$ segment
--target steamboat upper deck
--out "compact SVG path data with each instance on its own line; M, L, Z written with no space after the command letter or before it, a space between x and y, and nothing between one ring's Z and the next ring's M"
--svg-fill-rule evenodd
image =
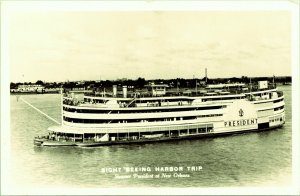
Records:
M109 109L121 108L131 110L127 108L156 107L166 107L189 106L207 104L213 101L225 102L229 100L240 99L246 99L250 101L261 101L283 97L283 93L277 90L276 85L269 85L265 88L260 88L257 86L248 87L243 84L225 84L221 85L210 85L205 88L196 91L193 89L181 89L166 91L165 89L167 86L160 85L164 88L163 93L158 93L153 90L151 91L130 91L128 92L126 87L123 87L123 93L117 93L115 85L113 88L113 93L109 92L101 92L85 93L83 101L76 98L71 94L65 93L63 104L69 106L67 107L73 106L91 108L111 108ZM155 85L155 87L160 86L159 85Z

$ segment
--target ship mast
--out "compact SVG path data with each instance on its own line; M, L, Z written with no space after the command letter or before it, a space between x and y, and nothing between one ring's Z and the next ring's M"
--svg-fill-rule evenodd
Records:
M195 75L193 75L193 79L195 80L195 86L196 96L197 94L197 78L196 80Z
M250 88L250 94L252 89L251 79L250 77L250 84L249 88L250 86L249 90Z
M207 68L205 68L205 82L207 85Z
M61 93L60 91L61 95L61 125L63 125L63 95L64 97L63 92L63 88L61 85L61 91L60 89Z

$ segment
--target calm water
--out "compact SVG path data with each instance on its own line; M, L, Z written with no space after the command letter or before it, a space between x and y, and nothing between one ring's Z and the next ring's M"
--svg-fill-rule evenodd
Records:
M41 148L32 146L34 136L47 134L47 128L56 124L49 120L20 100L18 102L15 96L11 96L11 118L12 172L14 183L26 186L50 187L54 186L87 187L213 187L284 185L291 183L291 164L292 160L291 149L292 132L291 113L291 86L283 86L279 89L284 91L286 106L286 125L282 128L265 132L197 140L135 145L124 145L92 148L64 147ZM152 171L145 173L152 174L163 174L154 171L154 167L166 167L184 167L182 174L190 174L188 178L160 178L154 179L150 178L144 179L116 179L113 173L102 173L100 169L110 167L150 167ZM23 95L22 98L60 122L60 95ZM185 169L190 166L202 166L202 171L190 172ZM117 175L129 175L123 171Z

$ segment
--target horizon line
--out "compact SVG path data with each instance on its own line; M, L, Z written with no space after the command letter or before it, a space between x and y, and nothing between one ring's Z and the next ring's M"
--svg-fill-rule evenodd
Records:
M186 78L182 77L172 78L156 78L146 79L145 77L129 78L123 77L125 78L109 79L87 79L75 80L77 79L72 80L66 79L64 80L48 81L40 79L38 79L35 81L22 81L24 82L17 81L19 82L10 81L10 83L34 83L40 80L40 81L48 83L59 82L66 82L85 81L107 81L130 80L137 80L138 78L142 78L146 80L146 81L155 80L169 80L184 79L188 80L195 79L201 79L205 78L205 76L203 77L198 77ZM245 77L249 78L262 78L266 77L268 78L272 78L275 76L275 78L278 77L293 77L290 75L282 75L276 76L277 75L272 75L270 76L241 76L223 77L211 77L213 78L207 77L209 79L220 79L239 78Z

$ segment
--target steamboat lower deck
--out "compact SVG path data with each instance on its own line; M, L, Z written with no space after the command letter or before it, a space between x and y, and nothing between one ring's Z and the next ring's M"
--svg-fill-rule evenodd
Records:
M202 138L217 137L227 136L237 134L244 134L258 132L267 131L280 128L284 125L278 125L276 126L267 128L250 130L245 130L231 131L215 133L212 132L210 133L187 134L178 136L164 136L145 138L135 138L137 139L129 138L121 139L106 141L97 141L83 138L83 139L78 138L74 140L71 136L70 139L58 139L58 140L46 137L38 138L34 138L34 145L39 146L53 146L51 147L64 146L90 147L105 146L113 145L132 144L150 143L161 142L166 142L182 140L198 139Z

